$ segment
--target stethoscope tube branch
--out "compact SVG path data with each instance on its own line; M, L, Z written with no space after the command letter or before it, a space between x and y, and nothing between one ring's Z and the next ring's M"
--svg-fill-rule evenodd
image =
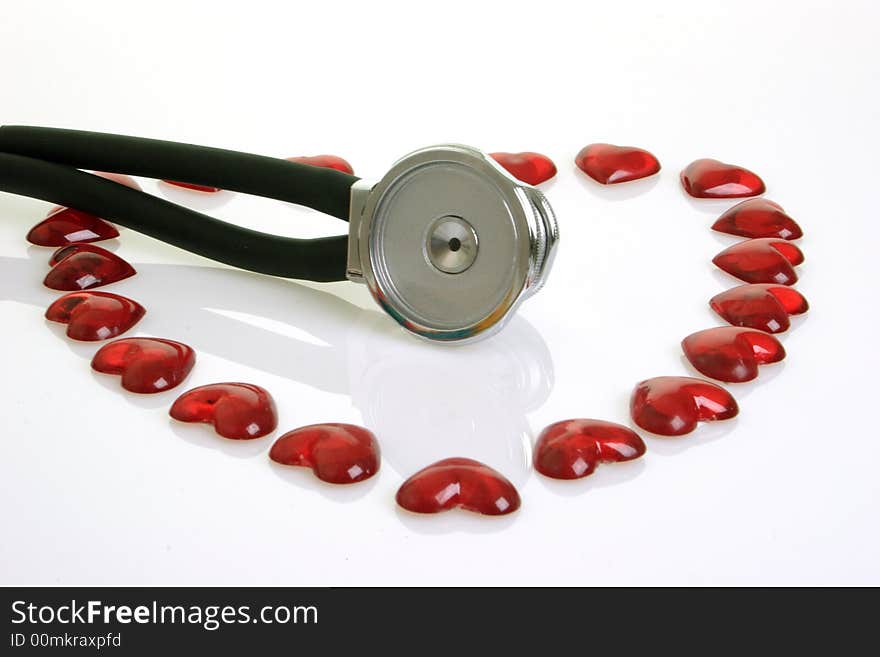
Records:
M62 129L24 126L1 126L0 131L0 152L20 155L80 169L120 173L136 176L192 183L275 199L305 206L344 220L348 220L351 186L359 178L342 172L264 156L196 145L110 134Z
M348 235L311 239L297 239L262 233L225 222L75 168L74 161L85 168L115 171L151 177L166 177L204 184L210 184L265 195L273 188L272 197L302 204L314 201L313 207L338 216L348 213L349 189L344 185L356 178L340 172L329 172L305 165L296 165L309 171L284 175L292 192L282 195L279 177L247 185L254 172L240 172L242 184L228 185L237 176L221 177L214 163L205 175L196 175L191 162L168 168L167 175L150 166L128 167L110 153L98 154L84 144L84 157L64 156L66 139L57 147L49 143L56 132L73 132L42 129L10 129L0 127L0 151L13 148L66 160L64 164L4 152L0 153L0 190L72 207L107 219L160 240L214 260L259 273L321 282L345 280ZM45 137L25 149L14 137L23 134L18 130L34 130ZM304 181L330 181L318 189L305 190ZM339 198L332 198L331 187Z

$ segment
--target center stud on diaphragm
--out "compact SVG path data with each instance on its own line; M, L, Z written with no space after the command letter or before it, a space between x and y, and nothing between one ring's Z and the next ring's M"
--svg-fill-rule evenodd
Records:
M443 216L434 221L428 229L425 249L428 260L440 271L451 274L461 273L469 268L475 261L479 248L477 235L472 226L463 218L455 216Z

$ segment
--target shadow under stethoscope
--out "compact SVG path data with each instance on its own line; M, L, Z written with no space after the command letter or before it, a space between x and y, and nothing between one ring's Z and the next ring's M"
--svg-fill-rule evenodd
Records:
M548 349L538 332L521 317L515 317L505 329L488 341L455 347L427 343L407 335L380 311L368 310L322 290L284 280L226 268L134 263L139 275L102 289L132 297L149 308L136 333L181 340L204 352L331 393L348 395L363 417L363 423L380 437L384 463L404 478L438 459L454 456L472 457L499 470L519 487L530 473L531 432L527 414L543 405L553 386L553 363ZM34 305L41 313L58 294L27 281L40 281L45 274L51 250L31 246L28 259L0 257L0 297ZM236 457L251 457L269 448L272 439L242 442L221 440L203 426L180 425L169 420L175 434L192 444L219 449ZM169 407L184 386L158 395L124 394L131 403L146 408ZM336 499L356 499L373 487L368 484L348 487L350 493L317 481L318 491ZM275 475L307 487L311 474L298 468L278 468ZM91 358L98 345L65 340L61 342L82 358ZM94 373L90 374L102 385L118 391L118 379ZM64 326L47 323L63 339ZM277 435L289 428L282 417Z

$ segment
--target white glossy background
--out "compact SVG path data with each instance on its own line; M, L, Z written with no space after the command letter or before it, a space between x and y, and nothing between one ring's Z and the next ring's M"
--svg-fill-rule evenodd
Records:
M0 122L83 128L195 142L280 156L327 152L345 156L364 177L379 177L396 157L425 144L456 140L490 150L538 150L555 158L561 172L545 189L561 221L562 244L550 283L500 336L459 350L414 342L375 310L366 290L349 283L310 286L233 271L126 230L109 246L136 266L140 275L106 289L141 300L149 312L134 334L182 339L198 350L198 364L185 386L163 395L134 396L87 366L97 345L72 343L41 315L56 294L40 286L50 249L27 246L23 236L46 212L49 204L0 193L0 314L3 375L0 384L0 582L7 584L879 584L877 370L878 139L880 58L876 35L880 10L871 2L604 2L283 3L251 2L7 2L0 25ZM735 240L709 231L712 220L730 204L689 200L677 184L680 168L700 156L751 166L768 181L768 197L784 205L806 230L800 285L814 309L782 337L790 358L763 370L758 382L734 387L743 411L737 421L704 427L682 440L648 438L649 453L641 462L603 467L588 480L559 484L536 475L528 466L530 444L543 425L572 416L627 421L627 396L637 379L689 372L677 343L690 332L719 324L706 300L736 282L712 268L710 257ZM371 482L343 489L321 484L306 470L274 467L265 456L272 439L240 444L218 439L208 427L175 425L166 414L171 401L188 386L239 379L266 386L278 400L283 430L318 421L362 422L377 432L384 447L383 469ZM519 514L500 520L455 513L421 518L396 510L393 495L404 477L435 459L456 455L476 457L502 470L519 486L524 502ZM198 197L145 182L146 189L254 228L305 236L340 232L344 225L289 205L237 196ZM577 172L572 161L580 147L595 140L643 146L657 154L665 167L656 179L604 189Z

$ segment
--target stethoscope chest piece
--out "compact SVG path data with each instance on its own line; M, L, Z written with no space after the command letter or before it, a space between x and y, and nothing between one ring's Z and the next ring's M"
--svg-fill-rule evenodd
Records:
M461 342L485 337L502 328L519 303L541 287L550 269L558 232L552 210L541 192L516 180L484 153L465 146L445 145L422 149L402 158L376 185L359 180L352 188L347 274L350 280L364 282L383 309L411 333L428 339L447 342Z

